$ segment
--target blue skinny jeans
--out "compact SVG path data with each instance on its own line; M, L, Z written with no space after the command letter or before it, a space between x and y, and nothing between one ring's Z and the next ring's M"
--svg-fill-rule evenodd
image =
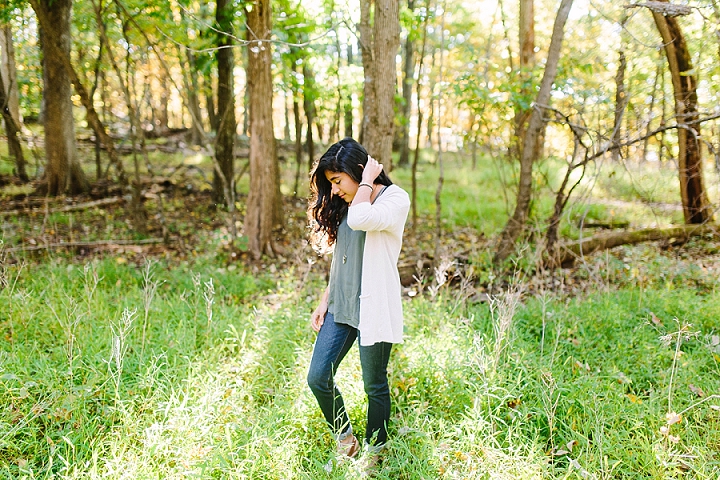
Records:
M336 323L332 314L328 312L316 339L307 379L308 384L316 398L323 414L333 433L337 439L342 439L352 433L352 429L342 396L334 381L334 376L338 367L352 346L359 334L358 330L348 325ZM386 443L391 404L387 370L392 344L382 342L369 346L359 346L360 357L364 387L368 400L365 443L379 448Z

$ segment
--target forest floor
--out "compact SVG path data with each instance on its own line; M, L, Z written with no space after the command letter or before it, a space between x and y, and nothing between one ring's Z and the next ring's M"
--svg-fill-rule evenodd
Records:
M306 321L325 283L330 258L318 256L307 243L304 190L295 198L285 185L285 220L277 236L285 254L252 262L240 238L231 242L228 215L211 201L207 178L187 158L171 158L151 176L143 175L147 229L140 234L122 192L101 183L87 196L50 199L29 195L31 188L0 179L0 239L0 478L360 478L362 461L333 463L332 442L304 380L314 339ZM394 348L390 372L393 407L390 444L375 478L400 479L473 478L719 478L720 460L720 243L708 238L621 247L584 258L572 268L547 271L535 268L533 249L526 246L519 261L496 269L491 262L493 241L507 211L489 163L471 173L461 163L449 164L440 257L430 269L436 244L433 203L435 167L420 166L419 217L414 229L408 224L400 266L404 271L405 343ZM341 368L338 377L356 430L362 434L365 403L356 351ZM634 219L635 197L615 195L616 203L578 208L567 218ZM247 177L241 178L236 224L241 230ZM407 172L399 169L394 176L399 184L408 185Z

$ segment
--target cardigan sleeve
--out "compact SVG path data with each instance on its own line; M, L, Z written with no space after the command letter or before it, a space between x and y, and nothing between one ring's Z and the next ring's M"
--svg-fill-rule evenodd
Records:
M393 229L404 225L410 205L409 196L405 191L398 187L386 192L373 204L365 202L349 207L347 220L348 226L354 230L373 231L380 231Z

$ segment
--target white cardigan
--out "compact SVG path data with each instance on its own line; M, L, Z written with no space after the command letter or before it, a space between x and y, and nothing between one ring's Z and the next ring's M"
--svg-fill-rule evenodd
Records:
M409 196L403 189L395 185L389 185L374 203L364 202L349 207L347 221L350 228L367 232L363 253L359 320L360 342L361 346L368 346L379 342L402 343L403 337L403 315L401 299L401 287L397 264L401 248L404 229L410 206Z

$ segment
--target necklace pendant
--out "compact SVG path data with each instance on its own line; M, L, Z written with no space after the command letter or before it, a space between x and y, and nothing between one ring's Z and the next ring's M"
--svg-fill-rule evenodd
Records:
M347 259L347 255L343 255L343 259L342 260L343 264L345 264Z

